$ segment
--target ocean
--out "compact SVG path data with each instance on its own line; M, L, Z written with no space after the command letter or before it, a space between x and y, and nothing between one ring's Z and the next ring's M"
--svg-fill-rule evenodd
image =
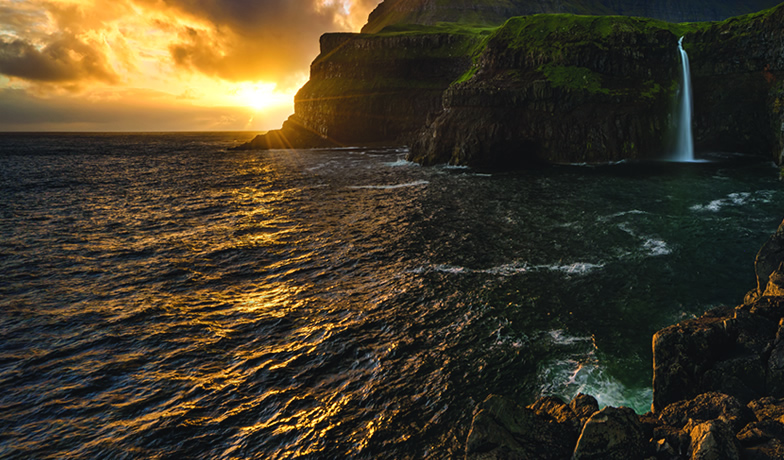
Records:
M565 165L520 172L490 172L445 166L423 167L405 161L406 150L359 148L281 151L231 151L253 133L103 134L4 134L0 141L0 458L391 458L453 458L462 456L474 408L490 394L501 394L527 405L544 394L569 399L580 392L594 395L602 405L628 406L645 413L651 404L651 336L656 330L720 305L737 305L754 285L754 255L784 217L784 192L774 163L730 154L711 154L705 163L627 162L597 166Z

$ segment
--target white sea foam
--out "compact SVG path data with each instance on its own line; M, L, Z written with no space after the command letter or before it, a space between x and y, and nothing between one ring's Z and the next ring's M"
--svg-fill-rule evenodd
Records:
M548 333L554 345L573 345L579 343L592 342L592 337L576 337L567 335L563 330L552 330L548 332Z
M546 269L552 271L556 271L565 273L569 275L585 275L595 270L603 268L605 264L596 264L580 262L576 262L568 265L559 265L537 266L536 268Z
M643 245L643 246L648 252L650 256L658 256L667 255L671 254L671 250L665 241L658 239L652 238L648 238Z
M399 159L399 160L392 162L388 162L384 163L383 162L384 166L391 167L400 167L419 166L419 164L403 159Z
M629 215L640 215L649 214L648 212L636 209L632 209L632 210L620 212L607 216L599 217L598 220L601 221L606 221L614 219L619 217L623 217Z
M482 273L486 273L488 274L506 276L528 272L530 268L527 263L509 263L511 264L506 264L495 267L489 269L481 270Z
M747 204L750 198L752 198L752 194L747 192L741 192L739 193L733 193L724 198L712 201L705 205L695 205L690 208L691 210L701 212L717 212L727 206L739 206Z
M407 183L387 185L373 185L353 186L349 186L349 188L354 189L363 189L386 190L390 190L403 188L410 187L414 187L428 185L430 181L419 180L421 181L416 181Z
M638 413L644 413L649 410L652 400L652 389L648 387L640 388L630 388L609 374L600 364L593 353L589 353L585 358L569 358L555 361L546 366L540 375L540 391L542 395L556 395L568 401L572 399L579 393L590 395L597 399L600 408L609 406L618 407L625 406L633 409Z
M435 265L428 267L419 267L410 271L414 273L419 274L432 271L459 275L468 274L474 274L479 273L500 276L510 276L538 271L548 271L559 272L569 275L585 275L595 270L603 268L605 264L596 264L580 262L569 264L538 265L534 266L530 265L526 262L514 262L485 269L473 269L465 267L449 265Z

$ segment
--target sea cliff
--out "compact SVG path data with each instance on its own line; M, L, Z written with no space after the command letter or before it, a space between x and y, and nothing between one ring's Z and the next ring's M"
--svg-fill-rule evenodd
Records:
M697 318L674 325L657 332L653 337L654 369L653 384L654 398L651 412L639 416L630 409L609 407L600 410L596 400L590 395L578 395L568 403L554 397L545 397L524 408L501 396L489 396L475 411L471 430L466 441L466 458L471 459L715 459L784 459L784 221L760 250L755 261L757 284L740 306L714 309Z
M510 19L491 36L468 75L445 91L442 112L422 130L411 148L409 159L427 164L447 163L498 168L541 162L596 162L635 158L663 158L669 150L668 133L673 127L673 102L680 83L677 41L681 35L691 60L694 97L694 134L697 148L763 155L782 161L782 79L784 75L784 5L769 10L716 23L671 23L633 18L544 15Z
M768 6L775 0L738 3L689 1L661 4L634 1L540 2L521 0L471 2L431 0L385 0L371 15L361 34L325 34L321 40L321 52L311 66L311 79L295 96L295 113L278 129L258 137L240 148L301 148L375 144L412 145L411 159L425 163L448 162L478 166L508 167L539 161L604 161L661 155L666 148L672 95L677 89L678 54L674 43L682 34L693 62L695 94L695 134L698 148L732 150L780 157L784 140L781 108L784 92L781 83L781 10L773 10L715 23L676 24L624 17L581 19L577 16L525 16L498 27L508 16L538 13L616 14L648 16L672 21L716 19ZM471 123L468 115L478 108L479 124ZM518 124L532 135L518 134ZM509 153L519 140L521 150ZM544 38L553 42L543 49ZM459 132L462 138L449 138Z
M677 50L678 34L672 31L673 24L653 20L615 16L580 16L564 15L537 15L510 19L491 36L463 81L454 84L444 93L442 113L422 131L411 147L410 159L424 164L445 163L494 168L526 166L537 163L565 163L610 161L631 158L653 157L661 151L680 67Z
M394 28L379 34L325 34L320 39L321 52L311 65L310 79L295 96L295 113L284 124L282 128L257 137L244 147L248 148L304 148L372 144L402 144L409 140L406 136L420 129L428 114L440 111L442 92L471 66L471 55L490 30L454 25Z

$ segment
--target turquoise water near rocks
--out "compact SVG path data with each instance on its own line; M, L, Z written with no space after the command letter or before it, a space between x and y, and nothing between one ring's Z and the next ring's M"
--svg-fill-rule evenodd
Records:
M529 172L487 173L448 167L424 168L404 161L404 149L357 149L251 152L227 150L252 136L244 133L194 133L186 134L0 134L0 312L0 455L4 458L93 457L188 458L451 458L461 455L474 407L493 392L528 404L544 393L570 398L579 391L593 394L604 404L631 406L643 413L651 403L651 335L660 328L719 305L736 305L754 285L753 255L784 216L784 193L773 163L728 155L711 155L708 163L627 163L599 166L557 166Z

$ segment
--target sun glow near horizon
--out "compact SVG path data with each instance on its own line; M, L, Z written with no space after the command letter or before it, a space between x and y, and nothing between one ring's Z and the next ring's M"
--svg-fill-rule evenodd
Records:
M206 0L195 3L188 0L26 0L0 0L0 131L35 130L86 130L101 131L162 129L169 130L265 130L277 128L293 111L294 94L307 81L309 65L319 52L319 37L322 33L357 30L380 0L295 0L260 2L241 0Z

